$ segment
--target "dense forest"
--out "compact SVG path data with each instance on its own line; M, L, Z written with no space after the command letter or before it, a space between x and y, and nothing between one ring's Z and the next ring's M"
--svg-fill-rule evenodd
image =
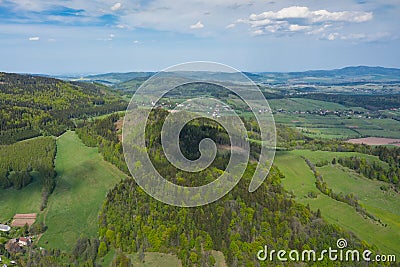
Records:
M333 245L340 236L346 238L352 246L361 250L368 246L349 233L325 222L320 217L320 213L314 213L308 208L295 202L283 188L280 181L285 176L274 166L267 179L257 191L251 195L247 190L257 162L252 162L248 166L244 176L235 189L223 198L209 205L195 208L180 208L164 204L152 198L139 188L132 178L124 180L108 193L99 217L100 240L97 257L103 257L110 249L116 249L122 253L119 257L125 260L123 253L139 252L139 258L144 260L144 252L152 251L176 254L181 259L183 266L212 266L215 261L211 253L212 250L219 250L223 252L229 266L263 266L271 263L259 262L254 253L265 245L272 248L293 249L315 249L320 250ZM202 184L209 182L212 177L217 177L223 170L228 159L223 153L217 154L216 162L204 174L193 177L190 173L174 170L174 167L166 167L165 163L166 159L162 157L157 129L165 116L165 111L157 110L152 115L146 131L148 148L151 158L157 169L176 183L185 185ZM117 114L104 119L89 123L76 130L85 143L99 146L105 159L121 162L118 154L123 152L119 149L115 122L119 119ZM223 134L212 123L202 122L193 122L181 133L187 137L206 136L218 141L223 142L219 135ZM191 142L182 141L180 144L183 151L190 157L197 157ZM283 136L296 136L293 132L283 129ZM183 140L197 140L197 138L184 138ZM122 170L126 171L126 166L122 164ZM125 261L126 266L130 266L129 261ZM108 126L107 131L103 126Z
M321 218L307 208L294 202L284 191L280 185L281 173L274 167L266 182L253 194L248 193L249 176L254 169L254 165L250 165L245 176L234 190L225 197L217 202L203 207L193 208L178 208L155 201L140 189L132 179L127 179L114 188L108 195L100 216L100 236L101 240L99 254L104 255L111 248L117 248L128 253L134 252L155 251L176 254L182 260L183 266L213 266L214 260L211 254L211 250L219 250L224 253L228 266L266 266L272 263L260 262L256 259L255 252L265 245L271 248L292 249L312 249L321 250L329 246L333 247L337 238L344 237L351 242L351 246L360 249L366 248L366 245L350 234L324 222Z
M27 75L0 73L0 144L9 144L29 138L41 135L59 135L69 128L74 128L74 124L71 118L83 118L91 116L104 114L126 109L126 102L117 97L115 93L104 86L98 84L90 83L66 82L51 78Z

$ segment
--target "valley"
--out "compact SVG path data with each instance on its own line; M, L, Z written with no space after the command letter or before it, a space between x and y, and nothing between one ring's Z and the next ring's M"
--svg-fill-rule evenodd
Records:
M207 206L187 209L174 207L160 203L143 192L132 179L125 162L121 140L121 128L127 101L150 73L128 73L126 74L108 74L72 82L48 78L36 78L3 74L0 122L2 163L0 197L0 223L11 224L13 216L18 213L37 213L37 219L32 227L13 227L9 233L0 233L0 254L5 262L16 260L21 264L64 266L72 263L77 266L120 266L251 266L256 264L255 253L265 244L286 249L310 247L320 249L329 245L334 246L337 238L344 237L352 248L400 256L400 196L399 189L400 165L399 161L400 149L395 145L400 136L399 93L384 91L379 97L388 107L368 96L359 101L361 94L344 86L339 90L341 78L327 78L312 91L299 94L299 84L305 81L304 75L293 80L294 73L287 76L292 78L268 85L265 79L277 78L279 74L254 74L255 80L267 98L277 126L277 151L271 172L260 188L251 194L246 190L262 143L253 116L236 96L207 87L189 87L186 92L189 98L201 96L216 97L235 110L245 122L251 141L252 158L243 178L236 188L220 200ZM208 170L196 175L181 172L171 167L161 153L158 134L163 117L187 99L178 94L174 97L169 96L156 103L147 138L153 162L170 180L182 185L193 186L213 179L225 169L227 145L221 141L224 133L210 121L194 121L184 131L186 140L200 140L205 137L219 140L220 153ZM33 237L32 245L17 251L5 249L10 239L24 236ZM311 162L329 190L340 196L339 201L317 187L316 178L305 159ZM182 141L181 145L185 154L192 158L199 156L191 141ZM375 91L382 83L396 85L392 80L396 73L385 80L377 81L375 77L367 82L375 84ZM14 88L24 88L24 78L35 97L28 101L28 94ZM48 98L55 103L51 108L40 101L40 97ZM338 160L353 159L357 166L346 166ZM33 145L44 141L50 147L44 151ZM224 116L223 107L214 109L215 117ZM154 106L147 99L143 99L143 108ZM362 212L347 202L355 200ZM54 156L50 144L55 144ZM47 253L28 253L43 250ZM20 148L20 153L9 153ZM331 84L332 90L323 89Z

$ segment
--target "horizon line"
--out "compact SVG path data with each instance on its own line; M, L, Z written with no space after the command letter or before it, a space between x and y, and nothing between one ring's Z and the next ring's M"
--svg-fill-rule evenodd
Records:
M59 76L63 77L70 76L75 76L73 77L79 76L83 77L100 75L111 74L116 74L139 73L158 73L163 71L161 70L157 71L151 70L133 70L121 71L87 72L62 72L58 73L54 72L55 73L47 72L49 73L41 72L24 72L12 71L0 70L0 73L11 73L23 75L44 76L56 77ZM240 72L245 73L259 74L266 73L298 73L316 71L331 71L340 70L348 68L357 68L361 67L372 68L380 68L389 69L400 70L400 66L396 67L392 66L372 65L347 65L342 67L330 68L320 68L300 70L284 71L267 71L269 70L261 71L254 71L240 70Z

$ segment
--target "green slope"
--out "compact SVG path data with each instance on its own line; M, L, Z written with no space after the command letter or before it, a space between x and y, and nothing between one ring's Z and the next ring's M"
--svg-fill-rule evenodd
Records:
M85 147L81 141L74 132L69 131L62 135L57 141L56 171L58 172L56 188L50 198L47 210L42 217L48 227L48 229L41 238L39 244L46 248L58 248L67 251L71 251L77 240L81 235L92 237L97 236L97 216L107 191L111 188L121 179L126 176L115 167L109 163L104 161L96 148Z
M366 207L367 211L375 215L389 225L385 227L380 224L369 219L366 219L356 212L354 208L344 203L335 200L321 193L315 186L315 179L311 171L304 160L299 156L303 155L307 157L313 155L310 159L312 162L337 157L339 153L314 151L293 151L289 152L278 152L275 159L275 163L285 175L286 178L282 181L286 190L293 193L299 202L309 206L314 210L320 209L323 217L329 222L340 226L344 229L349 230L370 244L374 244L382 251L386 253L394 253L399 255L400 251L400 243L399 206L400 196L392 194L388 196L379 191L380 182L367 179L358 175L356 180L353 172L344 168L326 166L318 169L322 174L329 187L336 192L350 193L351 192L360 197L360 202ZM307 197L308 192L313 192L317 194L317 198L311 198ZM340 153L344 156L348 156L355 153Z
M25 187L20 190L10 189L0 189L0 222L4 222L10 219L17 213L38 213L40 209L41 200L42 200L41 194L42 188L38 179L34 178L34 179L29 185Z

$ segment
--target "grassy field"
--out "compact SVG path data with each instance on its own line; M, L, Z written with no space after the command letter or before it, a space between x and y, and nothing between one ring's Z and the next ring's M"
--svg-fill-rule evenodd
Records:
M393 138L400 138L400 122L392 119L382 119L350 118L339 117L332 115L321 116L316 114L297 114L275 113L274 118L276 123L280 123L291 127L295 127L305 134L313 138L332 139L332 138L339 139L346 139L367 136L371 136Z
M80 236L97 237L97 216L107 191L111 188L121 179L126 176L114 166L109 163L104 161L96 148L85 147L81 141L74 132L69 131L62 135L57 141L56 171L58 175L56 179L57 183L55 190L49 199L48 208L40 218L44 220L48 228L40 240L39 245L48 248L58 248L67 251L71 251L77 240Z
M360 238L371 244L376 245L382 252L400 254L400 227L399 206L400 196L393 193L384 193L379 191L380 182L370 180L355 174L349 170L336 167L324 167L318 168L323 174L324 179L335 192L352 193L360 197L360 202L365 206L367 210L381 219L383 223L388 223L387 228L370 219L366 219L356 212L354 208L344 203L335 200L323 194L316 188L313 174L305 162L300 156L303 155L309 158L313 162L326 159L331 159L338 156L338 153L314 151L294 151L290 152L278 152L275 159L275 164L282 170L286 177L283 181L285 189L295 194L296 200L303 204L309 204L313 210L320 209L324 219L354 233ZM308 198L307 195L310 192L317 194L317 198ZM347 156L355 153L341 153Z
M400 122L389 118L382 119L374 118L366 118L366 115L358 115L354 114L350 116L343 116L339 117L335 115L328 115L322 116L318 114L308 114L304 112L311 111L325 110L336 111L342 111L349 110L366 112L366 110L359 107L349 108L336 103L308 99L294 98L289 98L285 99L272 99L268 101L271 108L275 111L274 118L276 122L292 127L296 127L306 135L314 138L329 139L346 139L366 136L370 136L394 138L400 138ZM382 112L388 115L393 115L394 111ZM282 108L285 112L276 112Z
M353 171L339 165L328 165L322 167L316 168L323 176L328 185L335 189L336 192L342 192L345 194L354 193L359 199L361 203L369 212L370 208L383 210L391 214L399 216L397 219L397 225L400 227L400 196L392 190L385 191L380 189L381 186L387 185L387 183L376 180L371 180L364 177ZM384 222L385 222L385 218L379 218ZM400 235L400 229L396 233Z
M377 161L384 166L388 166L388 164L379 160L380 159L376 156L368 155L356 152L338 152L322 151L300 150L294 150L289 153L291 154L299 156L303 156L315 163L321 161L332 161L334 157L335 158L344 157L356 156L361 157L367 159L371 161Z
M38 213L40 210L40 206L42 198L41 193L42 188L38 180L35 177L33 181L28 185L20 190L10 189L0 189L0 222L4 222L9 220L17 213Z

